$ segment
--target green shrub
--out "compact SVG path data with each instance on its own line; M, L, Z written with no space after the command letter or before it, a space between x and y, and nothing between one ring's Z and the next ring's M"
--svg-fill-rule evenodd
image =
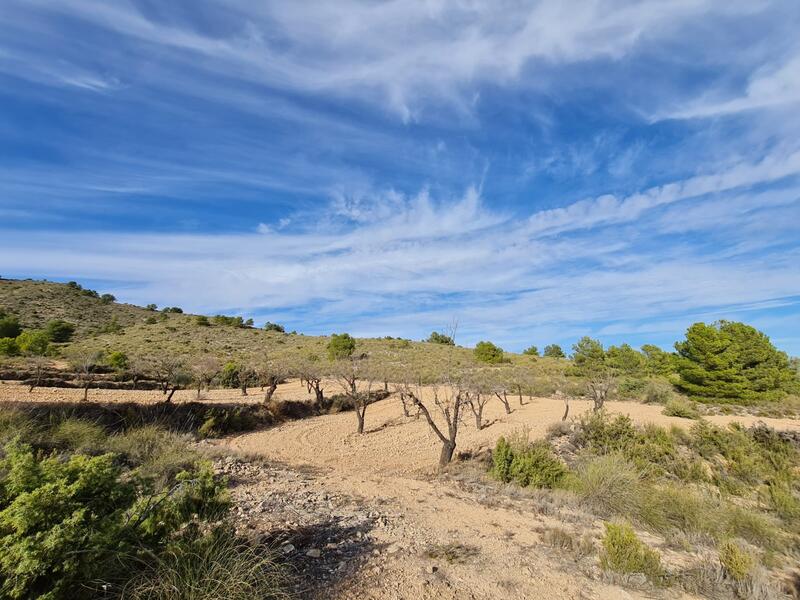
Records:
M725 573L733 579L740 582L747 580L751 575L757 563L756 557L733 539L728 539L721 542L718 547L719 559Z
M625 515L637 515L641 504L642 486L641 481L642 475L635 466L618 453L588 458L580 462L575 470L564 482L564 486L577 494L583 504L595 513L607 516L616 514Z
M487 341L481 341L476 344L473 352L474 356L477 361L492 364L498 364L503 362L504 358L503 350L491 342Z
M82 452L95 452L102 449L107 439L107 435L104 429L100 426L88 421L70 418L57 425L52 431L50 435L52 440L55 444L60 445L72 450Z
M654 550L649 548L639 540L631 526L627 524L605 523L605 534L602 540L603 549L600 556L601 566L605 569L621 573L642 573L654 582L660 582L664 575L659 554Z
M136 563L159 552L173 534L195 518L218 518L226 506L221 490L208 468L182 473L177 478L180 484L174 493L151 493L145 480L125 478L112 453L96 456L74 455L65 460L58 456L44 457L35 454L28 445L12 443L5 446L5 457L0 463L0 596L12 599L35 598L49 600L97 598L107 584L114 586L125 580Z
M719 512L719 503L706 496L694 491L686 486L662 484L645 488L642 497L642 501L638 516L638 520L654 531L664 534L679 532L691 532L704 533L714 536L718 535L718 530L720 525Z
M25 330L16 339L17 345L22 353L37 356L43 356L48 353L50 338L46 331L40 330Z
M61 320L50 320L45 327L45 329L51 342L62 343L70 341L75 330L75 325Z
M20 349L17 343L15 338L8 337L0 338L0 356L16 356L20 354Z
M106 359L108 366L118 371L123 371L127 369L129 365L129 361L128 357L124 352L120 351L114 351L109 353Z
M195 325L205 327L209 327L211 324L207 316L201 315L197 315L194 319Z
M0 410L0 447L15 439L18 439L24 442L33 442L37 436L40 429L33 420L20 410L10 409Z
M286 584L286 576L269 551L254 548L240 541L229 530L219 530L203 538L186 543L176 544L161 556L153 567L131 581L123 591L122 598L127 600L275 600L289 597L284 591Z
M0 317L0 338L15 338L22 333L22 327L16 317L10 316Z
M553 488L558 484L567 472L566 467L555 457L549 444L545 440L532 443L527 441L527 436L523 434L518 434L510 439L500 438L493 453L493 465L492 474L501 481L507 482L513 481L522 487Z
M455 343L452 337L442 333L434 331L429 336L425 341L432 343L454 346Z
M538 346L533 345L523 350L522 354L524 355L538 357L539 355L539 351L537 347Z
M619 415L611 419L604 410L583 414L579 421L576 443L580 446L584 446L593 453L604 454L623 451L633 445L637 437L637 431L628 415Z
M326 347L329 359L332 360L339 360L348 358L352 356L356 347L356 340L347 333L340 334L333 334L330 339Z
M543 353L544 357L559 358L567 358L561 347L557 344L550 344L545 347Z
M701 418L700 413L692 402L681 398L672 398L666 402L665 408L662 411L664 415L697 420Z
M271 331L281 333L285 333L285 329L282 325L268 321L267 321L263 328L266 331Z

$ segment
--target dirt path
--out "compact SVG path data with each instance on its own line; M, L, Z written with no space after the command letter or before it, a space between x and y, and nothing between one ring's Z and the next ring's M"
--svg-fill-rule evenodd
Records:
M354 435L355 417L351 412L294 422L269 430L240 436L225 442L238 452L313 470L310 485L332 496L356 498L362 512L379 515L381 526L370 529L373 549L362 568L326 590L325 597L345 599L368 598L514 599L643 598L661 595L662 591L623 589L605 582L593 559L581 562L544 543L544 531L565 526L579 536L588 532L598 536L602 523L570 523L569 507L547 505L541 497L512 500L488 487L459 485L457 480L432 476L440 445L423 420L403 417L399 399L392 397L368 407L366 435ZM499 401L487 404L485 418L492 424L478 432L471 418L465 421L459 435L459 450L475 451L493 446L499 436L527 426L533 439L544 435L550 424L560 420L564 406L559 400L536 398L506 415ZM662 407L614 401L608 405L609 412L629 414L635 421L689 427L693 421L661 415ZM800 422L788 419L761 419L776 428L800 430ZM735 420L751 425L758 418L710 417L711 421L722 424ZM573 416L589 409L589 402L572 401L571 412ZM448 550L455 556L450 561L436 555ZM662 593L672 597L687 597L674 592ZM285 484L277 479L271 485L280 488Z

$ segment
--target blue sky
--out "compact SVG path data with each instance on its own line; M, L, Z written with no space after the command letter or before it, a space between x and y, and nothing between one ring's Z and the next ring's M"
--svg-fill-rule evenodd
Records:
M239 314L311 334L347 330L356 335L422 337L458 318L461 344L490 339L510 350L556 342L568 347L585 333L611 343L672 345L692 321L746 320L765 331L785 350L800 355L800 6L795 0L732 2L704 0L525 2L411 0L308 2L102 0L5 0L0 9L0 270L3 276L81 281L128 302L178 305L195 312Z

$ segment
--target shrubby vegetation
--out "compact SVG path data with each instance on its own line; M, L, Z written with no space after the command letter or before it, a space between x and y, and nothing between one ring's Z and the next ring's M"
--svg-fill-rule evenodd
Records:
M476 344L474 351L475 359L480 362L492 364L498 364L504 362L504 354L503 350L491 342L487 341L481 341Z
M557 344L551 344L544 347L543 356L547 357L556 358L567 358L561 347Z
M75 419L38 424L19 411L6 411L0 419L0 588L0 598L42 598L51 600L108 597L164 598L224 598L247 590L254 597L276 598L281 593L281 576L267 556L250 564L255 552L235 539L225 521L228 505L224 482L212 476L209 464L189 448L186 439L151 425L111 436L99 425ZM216 580L216 594L196 596L199 582L209 586ZM228 555L225 560L203 561L206 551L220 557L223 547Z
M425 341L432 343L442 344L452 346L456 345L452 337L443 333L433 331Z

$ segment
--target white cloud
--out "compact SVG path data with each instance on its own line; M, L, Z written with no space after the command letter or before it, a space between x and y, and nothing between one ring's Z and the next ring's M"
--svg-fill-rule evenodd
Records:
M535 332L572 331L609 321L674 320L685 314L711 314L718 307L753 307L800 294L800 255L797 250L770 250L777 240L793 240L791 229L761 228L778 214L783 221L800 220L800 188L795 184L773 194L746 191L750 186L799 172L798 155L773 158L645 191L619 201L602 198L577 203L560 212L542 211L522 221L487 209L476 189L468 189L461 198L435 202L425 190L412 198L395 193L392 212L336 224L337 203L333 202L328 226L248 234L226 235L91 234L46 232L7 232L0 241L0 268L4 274L19 273L69 279L102 279L132 283L108 288L129 302L182 305L186 309L209 312L235 308L246 313L296 314L312 331L347 328L355 333L376 332L415 335L448 321L455 313L462 321L465 343L487 334L513 346ZM664 205L682 202L699 236L696 243L674 243L675 222L665 218ZM702 239L707 233L723 240L710 251ZM749 250L727 253L745 241ZM727 214L721 207L726 200L732 204Z

